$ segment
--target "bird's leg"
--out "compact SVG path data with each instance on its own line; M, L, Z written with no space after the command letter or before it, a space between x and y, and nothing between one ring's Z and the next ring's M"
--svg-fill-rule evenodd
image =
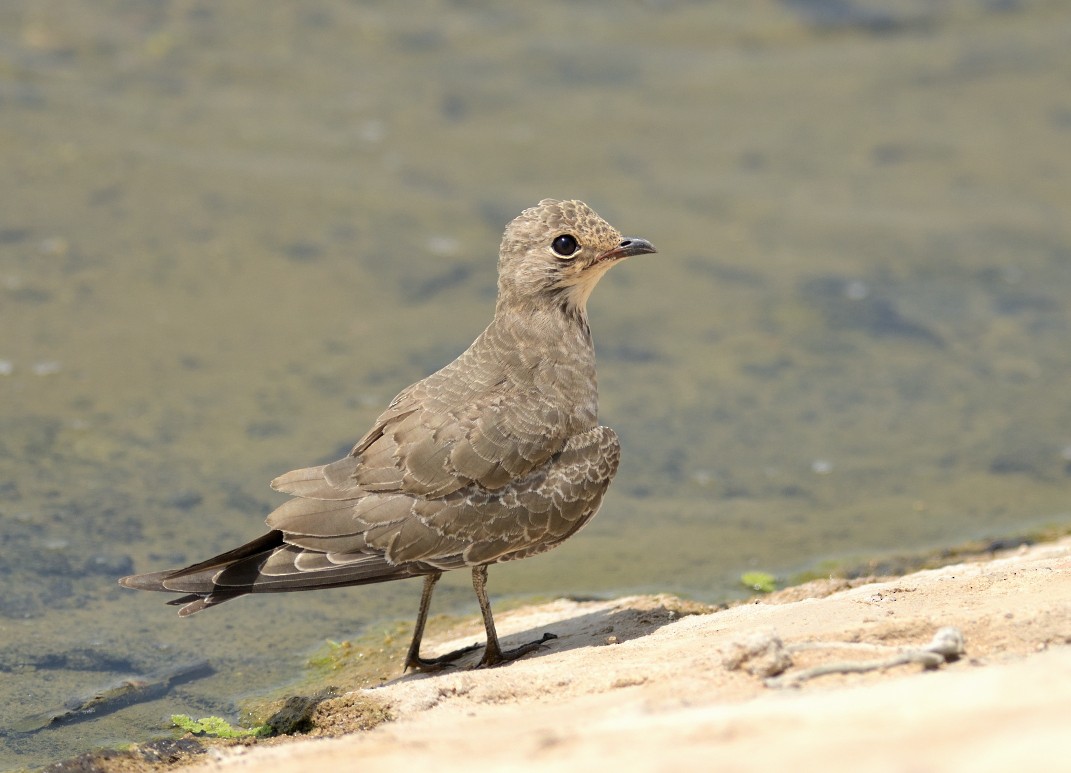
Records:
M486 586L488 570L486 564L472 568L473 585L481 610L485 626L487 642L484 654L477 668L488 667L517 659L537 649L546 641L558 638L555 634L545 633L541 639L527 643L507 651L503 652L500 646L486 590Z
M404 670L429 672L439 670L451 666L455 660L468 653L478 649L479 645L472 645L436 658L422 658L419 653L422 639L429 611L433 591L436 584L441 577L441 573L433 573L425 576L418 616L415 624L413 637L405 661Z

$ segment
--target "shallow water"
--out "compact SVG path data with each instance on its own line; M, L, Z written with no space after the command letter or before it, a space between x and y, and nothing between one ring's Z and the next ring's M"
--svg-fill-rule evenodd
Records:
M352 4L65 3L24 0L0 5L0 426L0 767L36 765L92 748L163 734L169 713L230 714L239 699L285 685L319 644L415 613L419 583L252 599L180 622L160 597L118 589L116 576L194 561L256 535L277 498L266 485L279 472L340 456L398 389L450 360L484 327L493 306L495 253L504 223L544 196L584 198L625 233L651 239L661 251L611 271L591 300L604 421L620 431L625 459L599 519L559 551L492 571L493 594L601 594L665 589L708 601L735 595L740 572L755 568L785 575L834 559L909 551L1071 521L1071 365L1066 348L1071 326L1071 10L1057 1L866 2L533 4L509 10L482 3ZM16 721L141 672L207 657L217 674L101 719L29 735L12 731ZM436 610L475 611L466 577L445 579Z

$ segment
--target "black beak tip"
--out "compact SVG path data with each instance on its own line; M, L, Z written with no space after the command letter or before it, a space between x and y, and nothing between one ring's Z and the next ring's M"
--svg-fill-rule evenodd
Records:
M653 254L657 252L656 248L648 241L644 239L628 237L624 239L613 251L619 257L628 257L643 254Z

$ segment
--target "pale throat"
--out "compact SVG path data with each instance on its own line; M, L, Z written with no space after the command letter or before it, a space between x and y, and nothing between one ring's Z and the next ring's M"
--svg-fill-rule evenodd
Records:
M608 261L604 263L586 268L576 279L573 283L560 289L560 293L569 305L586 315L586 305L595 287L606 272L613 266L616 261Z

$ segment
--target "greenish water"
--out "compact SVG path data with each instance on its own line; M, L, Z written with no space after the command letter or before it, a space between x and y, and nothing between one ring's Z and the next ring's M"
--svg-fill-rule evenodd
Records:
M481 330L493 308L495 251L505 222L544 196L584 198L624 232L652 240L661 252L613 270L595 293L590 309L599 358L603 420L620 431L625 459L599 518L580 536L551 554L491 571L492 594L602 594L665 589L708 601L735 595L738 574L753 568L785 575L832 558L883 555L1071 522L1071 90L1071 8L1059 1L635 3L538 4L506 9L490 3L16 2L0 4L0 623L0 768L37 765L93 748L161 735L169 713L232 714L237 700L287 684L322 640L352 637L370 623L413 617L418 583L245 600L181 622L159 596L118 589L116 576L194 561L260 533L275 474L341 455L398 389L447 362ZM217 674L101 719L25 735L12 730L19 719L116 683L121 677L207 657ZM475 611L466 576L444 580L436 609Z

